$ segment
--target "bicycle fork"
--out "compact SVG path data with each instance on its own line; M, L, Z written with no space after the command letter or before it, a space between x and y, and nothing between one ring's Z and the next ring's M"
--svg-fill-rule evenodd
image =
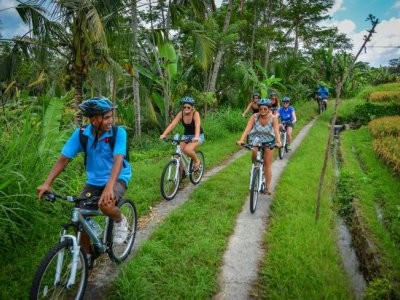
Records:
M72 241L72 254L73 258L71 268L71 272L66 285L66 288L71 288L75 282L78 263L79 262L80 246L78 245L76 237L73 235L66 234L65 230L63 234L61 237L61 242L66 240L69 239ZM57 258L57 262L55 278L54 285L56 285L60 282L60 278L62 270L64 257L64 253L65 249L59 253Z

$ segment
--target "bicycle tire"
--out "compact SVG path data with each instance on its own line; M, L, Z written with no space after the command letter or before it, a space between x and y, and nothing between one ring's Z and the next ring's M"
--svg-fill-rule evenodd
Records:
M79 259L79 266L76 275L75 284L68 288L66 286L69 278L71 266L73 258L71 250L72 244L72 239L67 239L55 245L47 254L41 262L35 274L30 291L30 299L83 299L88 279L88 264L86 256L82 248L80 248ZM60 275L60 281L55 284L55 275L58 262L61 263L62 269Z
M176 160L170 160L164 168L161 176L160 187L162 196L167 200L170 200L174 198L178 190L180 182L180 178L181 174L180 174L178 165Z
M253 171L251 187L250 194L250 212L253 214L256 210L258 200L259 188L259 172L260 172L259 168L255 167Z
M196 155L200 161L200 165L198 170L194 172L192 171L190 173L189 177L191 182L195 185L197 185L201 180L203 176L204 172L205 164L204 155L201 151L197 150L196 153ZM191 160L190 165L190 170L194 170L193 169L193 164L194 166L193 160Z
M111 260L115 262L119 263L125 260L129 255L132 249L135 239L137 228L137 211L134 202L130 200L126 199L121 199L118 203L118 207L127 220L128 226L128 235L125 241L121 244L117 244L113 242L113 232L114 222L110 220L111 226L108 226L107 239L110 246L108 254Z
M284 158L286 146L286 132L281 132L281 145L282 145L280 149L279 147L279 158L282 159Z

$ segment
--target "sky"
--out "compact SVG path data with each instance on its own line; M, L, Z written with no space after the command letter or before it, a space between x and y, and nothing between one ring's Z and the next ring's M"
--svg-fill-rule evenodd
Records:
M390 59L395 59L400 58L400 0L335 0L335 4L329 13L331 20L320 25L328 26L333 25L338 27L339 31L346 34L353 41L353 55L357 53L363 42L363 37L369 33L366 31L372 27L370 22L365 21L370 13L380 20L375 30L376 32L372 37L371 41L367 44L367 49L360 54L358 61L368 62L373 67L388 65ZM21 21L14 7L18 4L16 0L0 0L0 32L3 38L10 38L16 35L22 35L26 33L28 28ZM215 0L218 7L223 0Z

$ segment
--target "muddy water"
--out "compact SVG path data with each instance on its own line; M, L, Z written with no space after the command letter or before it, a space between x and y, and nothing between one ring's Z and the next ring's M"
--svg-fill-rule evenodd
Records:
M353 247L351 242L352 238L350 233L343 219L338 216L337 228L338 236L338 246L340 251L343 264L344 268L350 279L351 285L351 289L356 299L364 299L364 292L367 286L366 281L360 270L360 264L355 251ZM339 136L340 130L344 128L342 126L338 131L335 127L335 137L334 141L333 154L335 170L335 173L337 180L340 175L339 142Z

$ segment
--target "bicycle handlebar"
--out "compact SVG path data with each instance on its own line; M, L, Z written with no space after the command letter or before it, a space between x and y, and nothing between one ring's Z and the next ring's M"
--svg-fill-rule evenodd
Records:
M91 202L95 201L97 202L100 197L98 196L93 196L88 198L86 197L80 197L68 195L62 195L52 192L48 191L44 193L43 198L45 200L51 202L55 202L57 198L58 199L62 199L67 201L70 202L78 203L82 201L86 201Z
M261 149L270 148L268 149L272 150L277 147L275 143L268 143L259 145L247 144L242 144L240 145L248 149L249 150L253 149L251 148L256 148L256 147Z
M164 139L163 137L163 141L168 142L178 143L183 142L188 143L192 142L192 139L173 139L165 137Z

